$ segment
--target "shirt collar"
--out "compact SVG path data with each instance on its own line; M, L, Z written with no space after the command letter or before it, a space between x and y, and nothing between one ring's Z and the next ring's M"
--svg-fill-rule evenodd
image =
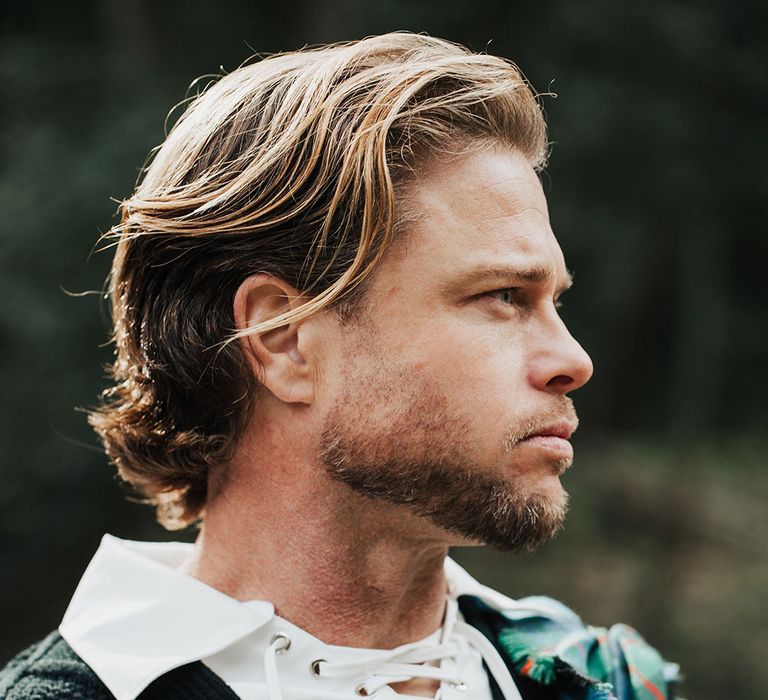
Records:
M190 553L192 545L180 543L142 543L125 541L106 534L97 552L83 575L59 628L60 633L73 649L93 670L116 697L133 699L154 679L175 668L218 652L268 622L274 614L274 607L268 602L244 604L175 569Z
M178 568L189 556L194 545L185 543L153 543L126 541L105 534L98 550L84 573L59 628L59 632L72 648L92 669L112 693L121 700L132 700L158 677L179 666L214 655L267 624L275 617L273 604L265 601L240 602L181 572ZM445 565L449 596L474 595L497 609L514 608L515 601L479 583L454 561L447 557Z

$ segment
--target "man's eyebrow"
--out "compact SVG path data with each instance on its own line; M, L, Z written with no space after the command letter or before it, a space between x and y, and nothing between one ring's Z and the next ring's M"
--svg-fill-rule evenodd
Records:
M511 286L521 282L526 282L534 284L539 284L549 281L555 274L553 268L543 265L522 266L503 264L484 264L472 268L448 286L452 289L469 286L486 280L495 283L507 284ZM562 283L557 286L555 293L559 295L571 287L573 283L573 273L567 270Z

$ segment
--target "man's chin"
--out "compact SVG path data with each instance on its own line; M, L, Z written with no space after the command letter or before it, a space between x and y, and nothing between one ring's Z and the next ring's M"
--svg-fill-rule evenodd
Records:
M441 513L431 513L430 518L434 524L448 532L453 540L452 546L491 546L503 551L532 551L554 537L563 526L567 512L569 497L556 476L546 482L537 484L537 491L524 495L506 490L496 493L492 499L478 499L474 505L463 512Z
M564 499L567 503L567 494L560 478L560 472L556 473L550 473L545 475L537 481L535 489L531 496L532 500L551 501L557 502Z

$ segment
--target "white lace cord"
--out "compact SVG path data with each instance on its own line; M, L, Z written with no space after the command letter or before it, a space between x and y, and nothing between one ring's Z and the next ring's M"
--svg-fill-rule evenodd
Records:
M283 698L277 671L276 656L287 651L291 643L289 638L281 634L275 634L272 638L270 644L264 654L264 661L265 673L270 700L282 700Z
M505 663L496 649L483 633L474 627L462 621L456 621L455 626L456 633L464 637L480 653L484 660L506 700L523 700L521 695Z
M323 660L316 662L315 669L317 675L327 677L348 677L368 673L370 677L356 688L359 695L372 695L384 686L417 678L433 679L458 685L463 682L453 672L440 667L423 664L457 656L459 649L455 643L447 643L420 647L416 646L388 654L345 662L330 662Z
M413 643L388 654L346 662L329 662L321 659L312 664L313 671L319 676L334 677L347 677L368 673L370 677L356 688L357 695L370 696L385 686L417 678L433 679L459 686L464 682L447 668L423 664L459 657L459 648L455 641L446 641L453 633L461 636L480 653L500 689L505 700L523 700L505 663L494 646L479 630L457 618L458 607L455 601L448 599L440 644L424 645ZM283 700L277 669L276 656L289 650L291 642L287 636L278 633L273 636L264 656L265 673L270 700ZM404 698L412 697L399 695Z

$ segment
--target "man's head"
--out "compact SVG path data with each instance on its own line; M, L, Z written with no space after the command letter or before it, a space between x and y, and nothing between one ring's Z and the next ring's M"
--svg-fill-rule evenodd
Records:
M555 476L570 459L556 438L519 442L522 437L541 430L569 430L575 418L565 394L589 379L589 361L565 330L554 310L555 295L568 283L562 256L549 227L544 199L534 171L543 165L546 152L545 127L538 105L516 68L507 62L424 36L392 34L354 43L272 57L228 74L193 100L157 153L133 196L122 204L122 222L111 232L118 242L110 281L117 356L113 371L115 383L90 419L122 477L157 503L161 523L178 528L202 516L209 471L225 465L253 420L269 422L275 413L316 426L318 465L362 493L405 504L453 534L505 544L531 544L535 535L514 543L501 530L547 520L538 537L554 529L564 510L564 495ZM441 517L440 512L482 508L496 512L496 533L477 530L483 518Z

